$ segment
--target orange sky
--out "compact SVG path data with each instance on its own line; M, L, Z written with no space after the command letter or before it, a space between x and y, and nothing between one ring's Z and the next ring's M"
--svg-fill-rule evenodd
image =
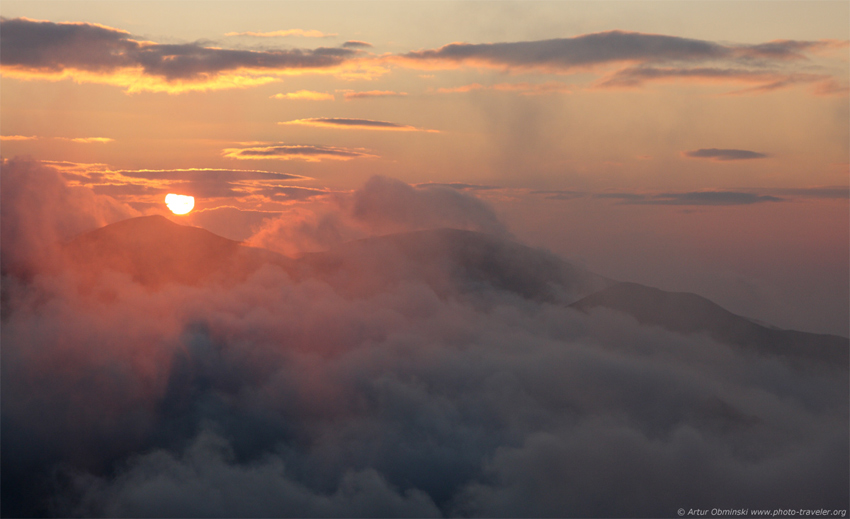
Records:
M257 218L215 225L198 215L225 206L244 212L267 211L266 219L309 212L361 186L375 174L412 184L447 183L492 205L516 239L587 261L588 268L612 277L701 293L738 312L788 327L847 334L848 296L848 78L849 5L845 2L599 2L252 3L238 2L3 2L1 116L2 157L30 156L62 171L67 181L129 205L140 214L165 213L164 194L172 192L196 196L195 211L181 220L244 240L260 229Z

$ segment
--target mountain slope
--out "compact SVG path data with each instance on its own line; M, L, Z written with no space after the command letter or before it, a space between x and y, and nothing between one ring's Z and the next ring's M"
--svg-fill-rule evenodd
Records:
M703 333L718 341L738 346L760 354L776 355L791 360L815 361L847 369L850 358L850 341L843 337L769 328L732 313L709 300L695 294L670 292L633 283L618 283L571 304L573 308L584 311L597 307L603 307L629 314L642 324L659 326L668 330L685 334Z
M270 251L243 246L238 242L226 239L200 228L179 225L162 216L154 215L125 220L79 235L63 246L63 253L71 268L86 276L94 276L103 271L110 270L128 274L137 282L147 286L156 287L169 283L195 285L214 280L224 282L240 281L264 265L270 263L288 269L292 269L292 260Z

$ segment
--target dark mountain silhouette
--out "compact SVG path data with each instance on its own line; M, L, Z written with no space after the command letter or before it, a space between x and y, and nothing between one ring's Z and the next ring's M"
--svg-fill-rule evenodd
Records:
M850 359L850 340L838 336L779 329L765 326L730 312L709 300L692 293L669 292L635 283L617 283L572 304L573 308L586 311L596 307L604 307L631 315L641 324L660 326L668 330L685 334L703 333L715 340L744 348L759 354L777 355L791 361L808 361L828 364L847 370Z
M596 307L605 307L631 315L641 324L654 325L682 334L702 333L718 341L741 347L758 354L778 355L788 360L824 363L848 369L850 341L842 337L771 328L732 313L696 294L669 292L633 283L618 283L575 266L552 254L488 234L454 229L425 230L356 240L323 252L308 253L295 260L267 250L249 247L199 228L179 225L161 216L147 216L123 221L80 235L62 247L66 259L72 269L92 278L107 269L128 274L136 281L153 289L169 283L195 285L210 282L230 284L242 281L267 263L283 268L294 280L321 279L348 296L368 296L405 282L425 283L441 297L478 295L483 302L494 291L540 302L567 305L584 312Z
M63 246L63 254L70 267L84 276L91 277L108 270L129 274L135 281L147 286L156 287L169 283L195 285L211 281L227 283L242 281L262 266L268 264L273 264L289 270L294 268L293 260L267 250L248 247L200 228L179 225L162 216L154 215L125 220L79 235Z

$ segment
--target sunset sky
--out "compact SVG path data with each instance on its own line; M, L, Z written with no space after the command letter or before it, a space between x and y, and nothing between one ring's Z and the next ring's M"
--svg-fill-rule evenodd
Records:
M299 239L293 228L319 227L324 215L345 210L347 197L376 175L399 180L418 192L454 189L484 200L517 242L547 248L604 276L707 296L732 311L786 328L848 336L848 179L850 131L848 51L850 4L845 2L99 2L2 1L0 126L3 161L32 159L61 172L66 181L126 207L128 214L167 214L166 193L195 196L195 210L172 219L287 254L323 249L331 239ZM362 228L336 233L333 239L357 238L367 233ZM374 233L398 230L385 224ZM441 225L443 214L428 220Z

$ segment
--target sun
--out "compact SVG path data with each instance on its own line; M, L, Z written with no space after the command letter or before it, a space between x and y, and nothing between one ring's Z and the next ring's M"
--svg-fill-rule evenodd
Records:
M165 202L168 208L175 214L181 215L189 213L194 208L194 197L170 193L165 196Z

